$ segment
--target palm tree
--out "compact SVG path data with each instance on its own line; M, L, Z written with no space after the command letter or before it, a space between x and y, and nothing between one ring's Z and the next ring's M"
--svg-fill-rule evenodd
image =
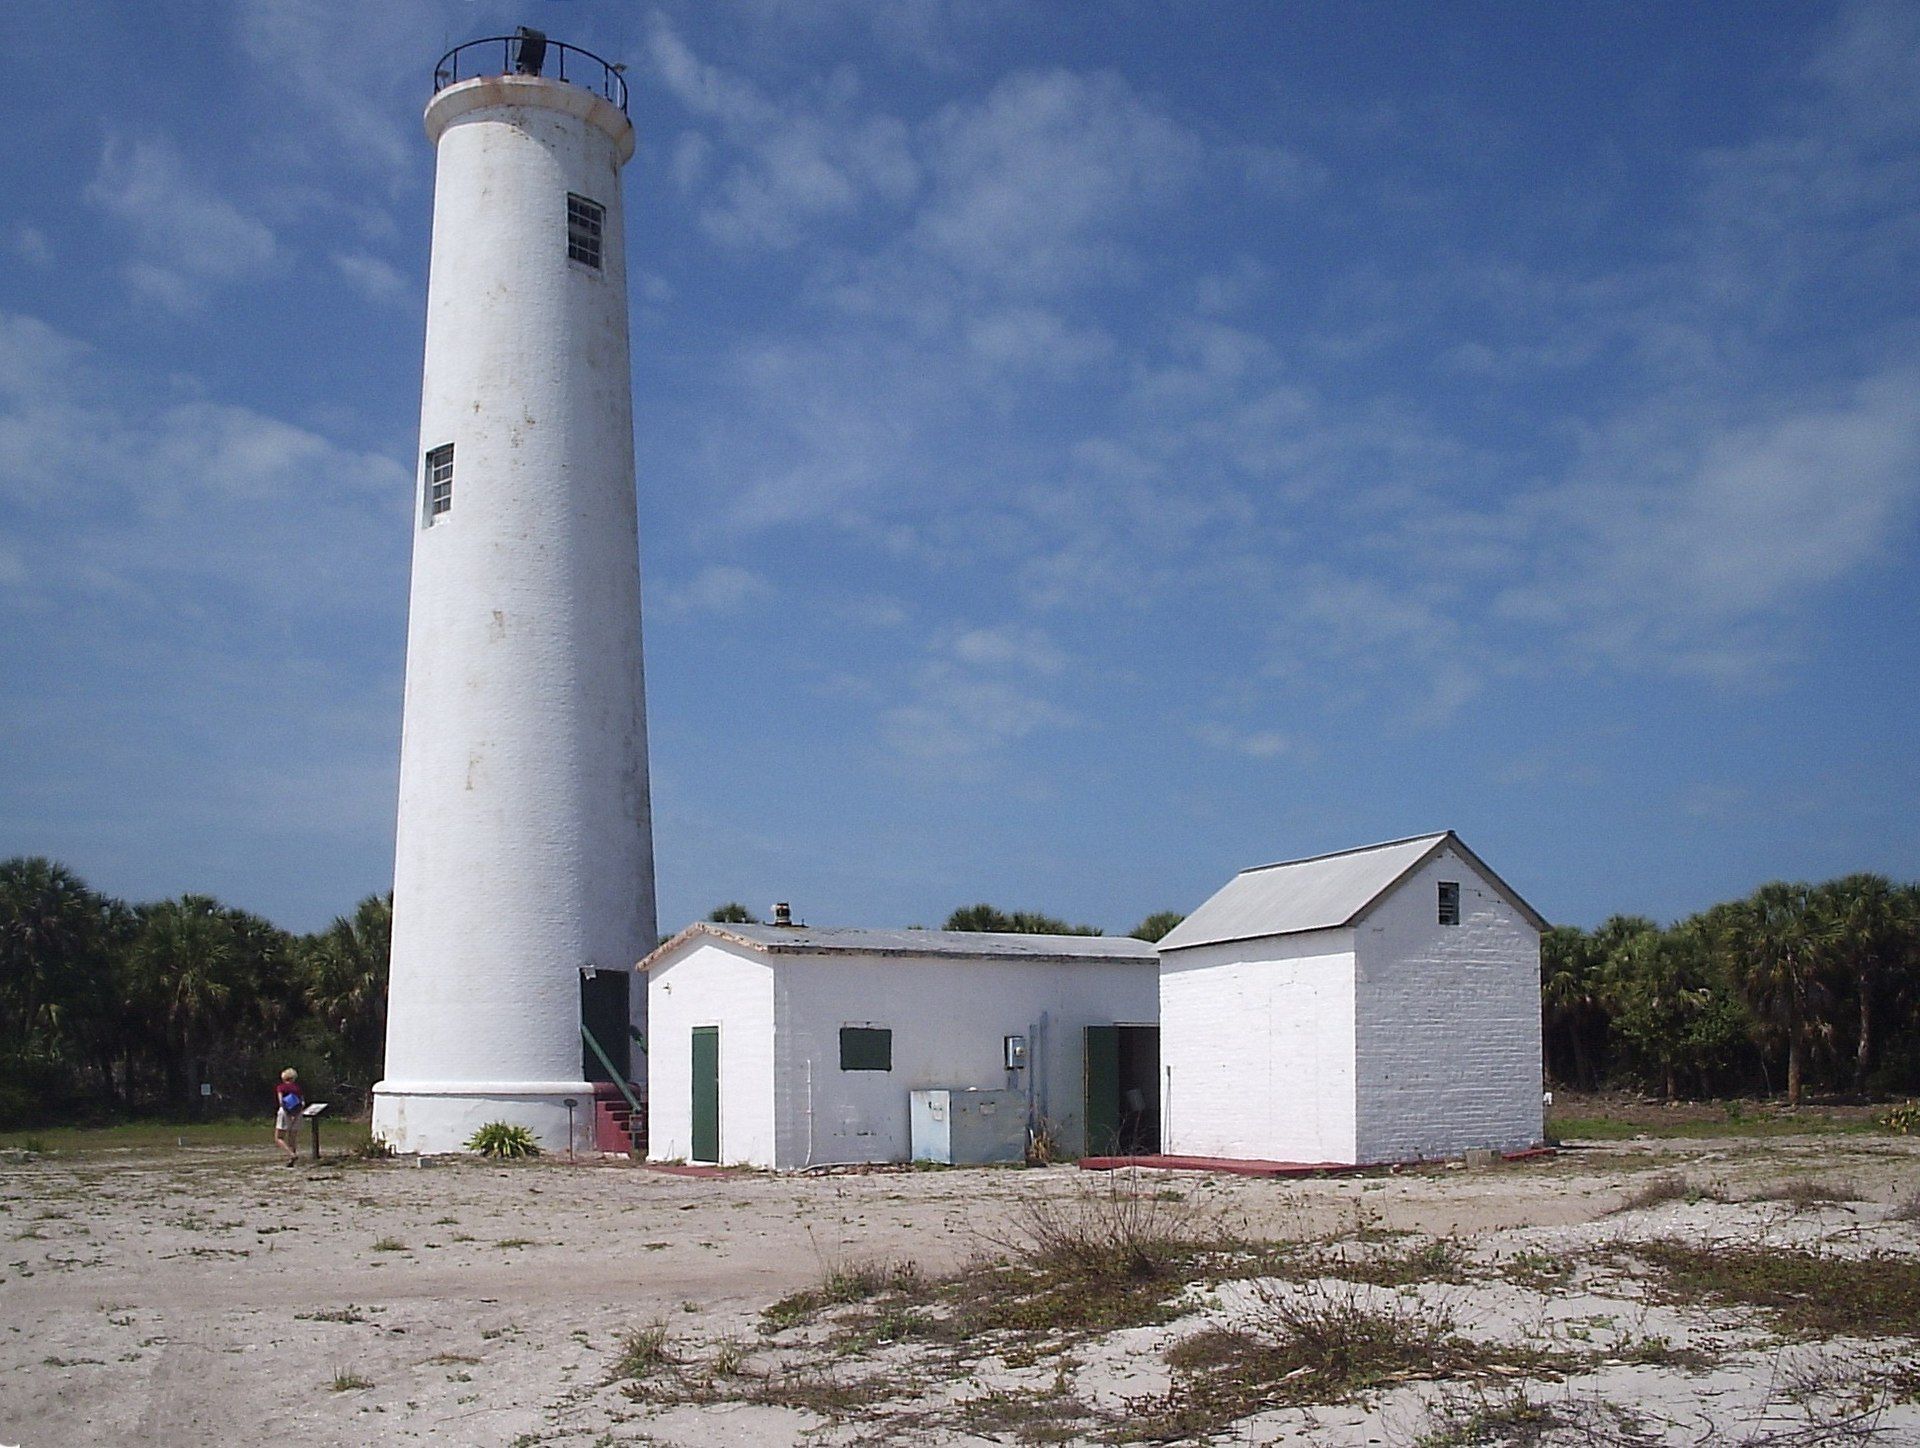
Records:
M378 1076L383 1048L391 934L392 894L362 899L353 916L336 918L328 929L303 941L300 952L305 1002L339 1045L346 1059L341 1074L368 1072L369 1083Z
M12 1049L58 1055L74 1042L74 1008L84 1014L109 963L107 957L109 903L68 868L42 857L16 857L0 863L0 996L13 1029Z
M1887 877L1862 872L1830 881L1813 891L1813 905L1833 931L1835 952L1856 993L1858 1017L1853 1083L1857 1091L1865 1088L1876 1043L1874 1027L1876 1006L1890 971L1896 966L1905 946L1900 893Z
M1829 996L1824 976L1831 960L1835 937L1833 926L1817 909L1809 886L1776 881L1762 886L1745 900L1714 907L1703 919L1729 969L1730 975L1762 1031L1785 1043L1788 1055L1787 1094L1789 1106L1800 1104L1810 1035L1826 1023L1823 1015Z
M154 1014L161 1036L167 1091L190 1106L198 1104L193 1082L204 1077L213 1039L233 1023L242 1000L242 941L229 911L208 895L183 895L178 900L140 907L140 927L129 958L136 987Z
M1132 937L1150 942L1157 942L1183 921L1185 917L1182 913L1174 911L1160 911L1149 915L1128 934Z

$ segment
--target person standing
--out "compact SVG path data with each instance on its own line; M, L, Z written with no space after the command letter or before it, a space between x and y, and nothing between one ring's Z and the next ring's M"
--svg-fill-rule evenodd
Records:
M287 1153L286 1166L296 1166L298 1158L298 1128L304 1103L299 1087L297 1071L290 1067L282 1071L276 1090L277 1104L275 1127L275 1140Z

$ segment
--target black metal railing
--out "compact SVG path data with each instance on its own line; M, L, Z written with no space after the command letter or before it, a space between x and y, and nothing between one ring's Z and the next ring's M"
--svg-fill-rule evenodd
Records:
M545 75L595 91L626 113L628 105L628 88L621 64L611 62L586 50L550 39L540 32L524 28L515 34L472 40L454 48L441 57L434 70L435 93L462 80L495 74Z

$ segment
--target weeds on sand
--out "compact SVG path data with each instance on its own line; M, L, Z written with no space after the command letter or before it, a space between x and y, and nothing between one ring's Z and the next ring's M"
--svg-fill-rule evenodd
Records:
M1345 1281L1322 1279L1295 1286L1263 1284L1257 1291L1263 1310L1238 1329L1209 1329L1179 1343L1166 1354L1176 1378L1167 1393L1129 1401L1127 1436L1147 1440L1208 1436L1253 1413L1275 1407L1338 1403L1387 1384L1417 1380L1478 1377L1490 1373L1553 1376L1562 1364L1549 1355L1476 1342L1456 1335L1454 1313L1447 1307Z
M828 1307L853 1304L890 1292L913 1296L924 1283L918 1264L906 1259L880 1259L868 1261L844 1260L828 1263L819 1285L785 1296L761 1311L761 1330L772 1334L802 1323Z
M377 1252L403 1252L409 1250L405 1243L391 1236L383 1236L372 1244L371 1250Z
M1760 1308L1772 1312L1783 1331L1806 1336L1910 1336L1920 1322L1920 1260L1881 1253L1857 1259L1806 1250L1691 1245L1673 1241L1637 1243L1625 1250L1652 1268L1671 1301L1705 1300L1719 1306Z
M337 1392L357 1391L372 1388L372 1382L359 1374L350 1370L341 1370L336 1372L329 1386L332 1391Z

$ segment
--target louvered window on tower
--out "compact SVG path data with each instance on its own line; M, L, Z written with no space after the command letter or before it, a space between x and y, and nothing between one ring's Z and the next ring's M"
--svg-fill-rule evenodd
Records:
M1460 885L1456 882L1438 882L1438 923L1443 926L1457 926L1460 922Z
M453 444L447 444L431 450L426 454L427 508L426 524L430 527L438 516L450 511L453 476Z
M597 269L602 267L602 242L605 213L604 207L579 195L568 194L568 254L570 259Z

